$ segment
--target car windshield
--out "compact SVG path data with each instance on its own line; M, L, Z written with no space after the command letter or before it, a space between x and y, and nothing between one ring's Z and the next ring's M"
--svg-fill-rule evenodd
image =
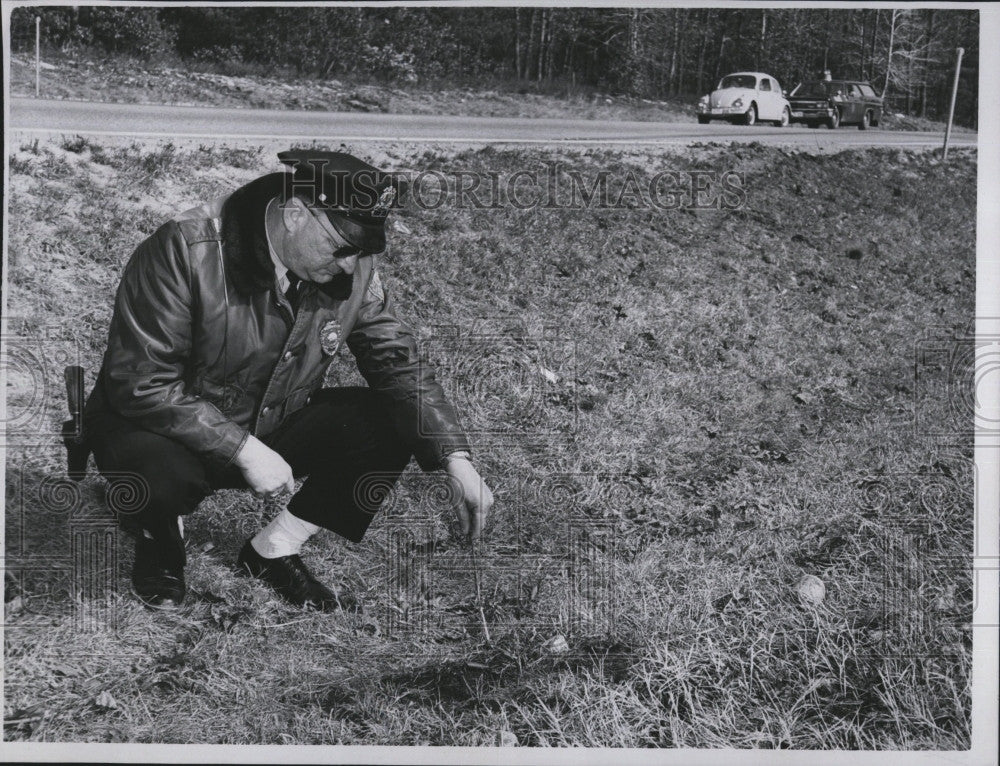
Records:
M756 87L756 78L752 75L730 75L722 78L717 89L736 88L747 88L752 89Z
M797 85L790 95L806 98L826 98L828 94L827 83L820 81L813 81L811 82L803 82Z

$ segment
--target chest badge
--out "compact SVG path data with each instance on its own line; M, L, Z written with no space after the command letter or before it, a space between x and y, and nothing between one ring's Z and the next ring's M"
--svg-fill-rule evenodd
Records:
M329 356L334 355L338 348L340 339L341 329L341 325L338 320L333 319L322 325L319 331L320 346L325 354Z

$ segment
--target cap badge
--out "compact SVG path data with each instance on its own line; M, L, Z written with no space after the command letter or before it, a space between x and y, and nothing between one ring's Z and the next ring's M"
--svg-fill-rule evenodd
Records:
M375 216L383 216L387 215L389 209L396 197L396 189L390 186L384 189L372 211Z

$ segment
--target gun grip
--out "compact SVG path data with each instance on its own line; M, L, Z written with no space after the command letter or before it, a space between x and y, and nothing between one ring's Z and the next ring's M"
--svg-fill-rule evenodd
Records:
M67 471L70 478L75 481L80 481L85 477L90 450L85 442L83 432L84 371L80 365L65 366L64 372L67 394L68 408L71 419L63 423L62 431L63 441L67 451Z
M64 368L64 376L66 387L69 413L74 419L78 418L82 410L82 405L84 394L84 371L82 367L77 365L71 365Z

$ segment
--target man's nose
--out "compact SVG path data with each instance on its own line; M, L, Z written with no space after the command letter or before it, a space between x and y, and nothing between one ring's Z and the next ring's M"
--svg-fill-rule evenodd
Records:
M350 275L354 274L358 260L358 255L353 255L345 258L338 258L337 263L343 272Z

